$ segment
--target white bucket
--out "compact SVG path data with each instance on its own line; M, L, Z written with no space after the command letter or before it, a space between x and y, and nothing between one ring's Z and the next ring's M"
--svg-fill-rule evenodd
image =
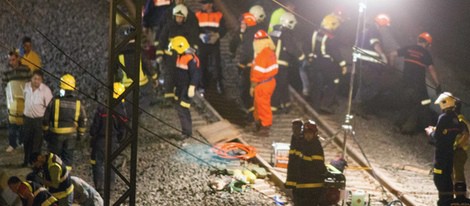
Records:
M365 204L365 195L366 197L365 191L359 190L352 192L351 205L352 206L364 206Z

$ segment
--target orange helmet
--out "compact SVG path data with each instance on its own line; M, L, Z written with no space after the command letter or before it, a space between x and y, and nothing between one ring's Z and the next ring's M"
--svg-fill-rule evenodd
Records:
M255 39L261 39L268 38L268 35L266 31L262 30L259 30L255 33L254 38Z
M432 37L428 32L425 32L421 33L418 37L418 39L422 39L426 41L428 44L432 44Z
M248 27L255 26L256 24L256 19L254 15L248 12L247 12L243 14L243 18L242 20Z
M375 17L375 22L380 26L390 26L390 21L391 21L389 17L385 14L380 14Z

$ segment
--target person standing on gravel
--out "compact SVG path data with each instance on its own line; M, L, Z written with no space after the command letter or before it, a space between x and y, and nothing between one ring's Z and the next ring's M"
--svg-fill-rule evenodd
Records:
M52 93L49 87L43 83L43 72L40 70L35 70L32 75L31 80L25 84L24 93L25 100L24 117L24 157L23 166L26 166L31 163L30 160L30 155L35 152L40 152L42 147L43 137L43 132L42 123L46 108L49 103L53 97Z
M192 99L194 97L196 88L200 83L201 75L199 60L194 49L190 47L188 40L182 36L176 36L170 41L169 48L177 52L176 61L176 79L175 95L176 103L175 107L177 111L183 133L176 139L183 140L192 136L192 122L190 110Z
M45 138L48 143L48 147L49 151L60 156L66 165L72 167L74 155L75 145L78 140L84 136L87 124L87 118L83 102L73 94L76 87L76 79L70 74L66 74L61 77L59 86L60 88L60 94L53 98L46 108L43 121L43 131L47 134Z
M402 96L399 98L403 100L403 111L399 112L400 115L396 123L401 133L408 134L419 131L429 123L430 117L426 107L422 106L421 103L424 100L429 99L427 92L425 74L427 70L431 76L433 81L436 86L436 93L440 93L441 89L433 63L432 57L428 50L431 46L432 42L432 38L430 34L425 32L418 36L417 44L401 48L395 51L390 54L390 61L392 68L395 62L394 59L398 56L404 57L403 86Z
M19 54L13 51L8 56L9 60L8 67L9 65L9 70L3 73L2 81L5 86L6 97L7 101L8 119L8 133L9 145L6 150L6 152L11 152L15 150L18 146L23 144L23 129L24 119L23 115L24 109L24 96L23 89L26 83L31 77L31 73L29 68L21 64Z
M223 94L224 90L221 60L220 47L220 39L223 38L226 32L225 23L223 13L214 9L213 4L213 0L201 0L202 10L195 13L198 20L199 28L200 32L199 37L201 41L200 47L198 51L198 56L201 61L201 69L202 75L201 88L205 89L209 88L212 76L216 82L216 89L219 94ZM209 66L213 66L215 70L213 72L209 72ZM210 64L212 59L212 65Z
M453 165L454 163L453 169L454 167L453 173L454 189L456 200L460 203L470 203L470 200L466 197L467 191L467 187L465 173L465 165L468 157L467 152L469 147L470 135L469 131L470 123L464 116L461 112L462 102L457 98L455 109L454 110L458 116L458 118L462 128L462 132L457 136L454 145L454 158Z
M91 155L90 162L92 166L93 181L96 189L102 196L104 193L104 183L105 179L104 168L105 161L106 141L105 137L106 133L106 120L108 116L107 108L103 106L99 106L96 110L90 127L90 131L91 141L90 139ZM126 125L129 121L128 117L132 116L130 113L129 104L123 99L116 108L116 114L111 115L110 121L112 121L112 131L110 136L111 148L113 152L118 147L118 143L124 135L126 129ZM119 82L115 82L113 85L113 98L116 99L120 97L125 91L125 86ZM114 188L115 173L111 171L110 176L111 188Z
M448 92L443 92L434 103L439 105L442 111L442 113L438 119L436 126L428 126L425 130L426 134L430 137L430 143L436 147L435 152L433 173L434 175L434 182L439 193L439 198L437 204L439 206L450 206L453 200L453 181L452 177L453 171L454 149L454 145L457 135L463 131L457 115L454 109L456 104L456 98L452 96L452 94Z

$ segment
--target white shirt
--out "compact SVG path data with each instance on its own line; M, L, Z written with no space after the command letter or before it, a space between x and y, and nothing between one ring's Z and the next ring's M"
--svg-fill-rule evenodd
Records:
M40 84L39 88L34 91L33 91L31 86L31 82L27 82L25 85L24 94L25 99L25 103L24 114L26 117L33 118L43 117L47 106L53 97L50 88L46 85L42 83Z

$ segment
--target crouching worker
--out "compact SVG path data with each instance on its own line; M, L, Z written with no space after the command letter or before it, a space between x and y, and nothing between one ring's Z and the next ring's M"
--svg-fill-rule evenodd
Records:
M57 206L57 199L49 193L47 189L39 184L35 182L31 181L22 181L16 176L11 176L8 180L8 185L11 191L17 194L20 198L23 206Z

